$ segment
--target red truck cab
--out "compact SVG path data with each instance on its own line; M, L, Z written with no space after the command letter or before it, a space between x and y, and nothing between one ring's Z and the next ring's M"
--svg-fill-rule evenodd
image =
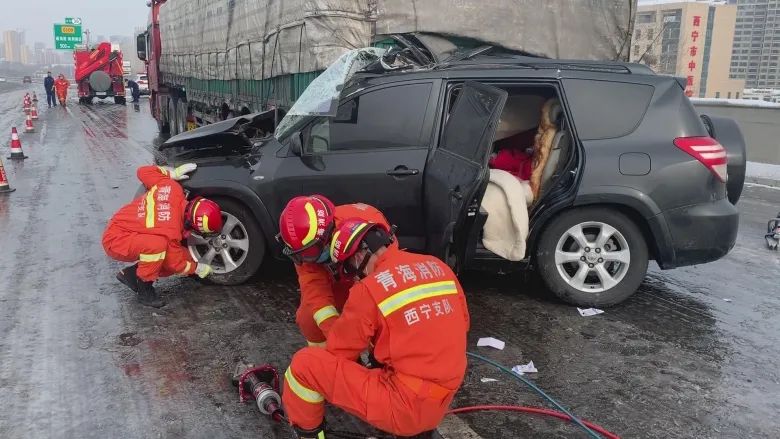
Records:
M152 116L157 120L159 129L163 132L168 131L168 122L160 111L161 105L167 102L167 88L161 83L159 73L159 64L161 53L161 46L159 16L160 8L167 0L152 0L148 2L150 7L150 11L147 28L146 32L139 34L136 41L137 47L137 55L139 59L145 62L148 82L150 108Z

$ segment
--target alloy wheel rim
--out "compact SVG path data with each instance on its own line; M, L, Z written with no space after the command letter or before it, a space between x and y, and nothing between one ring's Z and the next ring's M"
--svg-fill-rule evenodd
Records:
M555 249L555 263L559 274L567 284L580 291L594 293L598 293L611 289L622 281L627 274L631 258L629 246L623 234L613 227L603 222L590 221L574 225L561 235Z
M232 272L242 265L248 256L249 248L249 240L246 228L233 214L222 211L223 229L219 235L207 238L193 233L188 238L188 248L191 255L196 261L211 265L215 274L224 274Z

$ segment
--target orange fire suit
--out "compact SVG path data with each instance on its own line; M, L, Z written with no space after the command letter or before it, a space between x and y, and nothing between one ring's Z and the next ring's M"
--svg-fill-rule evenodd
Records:
M283 404L291 423L303 429L314 429L323 422L325 400L343 409L382 430L401 436L410 436L434 429L444 416L464 377L466 366L466 335L469 328L469 316L463 291L454 273L441 261L433 256L412 254L395 248L390 248L378 257L374 272L353 285L341 315L330 328L325 349L307 346L295 354L285 374L283 394ZM374 356L384 367L368 370L354 361L371 342L374 346Z
M65 79L57 79L54 83L55 91L56 89L56 94L60 103L64 103L67 97L68 87L69 89L70 83Z
M301 293L301 302L296 314L296 322L310 346L323 346L328 332L333 323L339 315L347 298L349 289L353 285L353 280L335 280L323 264L304 263L296 266ZM336 206L334 214L336 230L344 220L355 217L380 224L390 228L388 221L380 211L369 205L361 203ZM397 246L397 242L392 245Z
M197 264L181 244L184 228L184 214L187 201L181 185L170 178L165 168L156 166L143 166L137 169L137 176L148 191L123 207L111 218L103 235L102 242L106 253L114 259L126 262L138 262L137 276L144 281L153 281L160 277L170 276L174 274L189 275L195 272Z

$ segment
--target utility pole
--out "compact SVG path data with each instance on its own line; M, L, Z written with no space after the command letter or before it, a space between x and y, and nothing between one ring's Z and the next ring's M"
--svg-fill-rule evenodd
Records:
M86 38L85 37L86 42L85 44L88 50L90 47L90 37L91 33L89 29L87 29L82 32L85 34Z

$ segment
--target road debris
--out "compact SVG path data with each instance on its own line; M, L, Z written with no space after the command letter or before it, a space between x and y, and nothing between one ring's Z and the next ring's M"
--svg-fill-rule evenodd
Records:
M480 347L485 346L492 347L499 350L503 350L505 346L505 342L492 337L483 337L478 340L477 345Z
M537 373L538 371L534 365L533 361L529 361L529 363L524 365L517 365L512 368L512 371L520 375L523 375L527 373Z
M597 315L603 313L604 311L600 309L594 308L588 308L584 309L578 307L577 309L580 315L584 317Z

